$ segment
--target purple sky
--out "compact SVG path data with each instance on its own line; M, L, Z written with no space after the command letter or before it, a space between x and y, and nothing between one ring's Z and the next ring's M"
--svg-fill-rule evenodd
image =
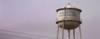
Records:
M55 23L56 21L57 15L56 10L59 8L66 6L68 4L69 0L0 0L0 29L5 30L19 32L33 34L47 36L52 37L56 37L57 24ZM82 9L83 12L81 14L81 18L83 21L82 25L81 23L82 31L82 38L85 39L99 39L100 33L99 35L100 31L100 26L99 28L100 24L99 25L100 21L100 17L99 19L100 15L100 11L98 10L100 10L99 6L100 8L99 2L100 4L99 0L70 0L70 1L72 5L81 9ZM6 37L1 39L16 39L14 38L19 39L23 39L21 38L11 37L3 35L0 35L2 37ZM79 39L79 34L77 33L79 33L78 29L76 29L76 38ZM1 33L6 33L11 34L13 33L3 32L1 30ZM26 36L24 35L19 35L22 36ZM15 34L13 35L17 35L19 34ZM30 36L28 37L32 37L34 36ZM66 33L65 37L67 35ZM39 37L38 39L40 39ZM61 29L60 30L61 32Z

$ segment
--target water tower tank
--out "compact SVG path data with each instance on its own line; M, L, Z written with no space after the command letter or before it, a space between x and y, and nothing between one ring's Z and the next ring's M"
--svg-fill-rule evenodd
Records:
M73 6L69 3L68 5L63 8L57 9L57 18L56 22L58 25L59 26L62 28L63 25L64 27L64 29L74 29L78 27L81 23L81 22L80 16L81 10Z

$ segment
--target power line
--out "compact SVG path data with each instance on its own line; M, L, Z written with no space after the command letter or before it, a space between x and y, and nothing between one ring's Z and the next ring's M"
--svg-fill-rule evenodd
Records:
M34 38L24 37L20 36L12 35L1 33L0 32L1 35L5 35L10 36L17 37L29 39L33 39Z
M54 38L56 37L52 37L44 36L32 34L21 33L19 32L9 31L0 29L0 31L2 31L14 33L20 34L29 35L34 36L43 37L50 38Z

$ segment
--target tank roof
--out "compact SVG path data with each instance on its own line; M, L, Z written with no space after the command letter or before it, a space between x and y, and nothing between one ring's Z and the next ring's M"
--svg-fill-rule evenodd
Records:
M57 11L62 10L66 8L69 9L76 9L80 11L81 13L81 9L79 9L74 6L72 6L69 2L66 6L61 8L56 11L59 12Z
M63 8L75 8L77 7L73 6L69 3Z

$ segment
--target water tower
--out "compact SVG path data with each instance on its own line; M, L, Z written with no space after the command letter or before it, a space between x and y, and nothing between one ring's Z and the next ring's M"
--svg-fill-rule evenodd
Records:
M82 10L77 8L73 6L69 3L65 6L65 7L57 9L56 11L57 13L57 18L56 23L58 26L57 35L57 39L58 39L59 31L59 27L62 28L62 39L64 39L64 30L68 30L67 39L70 39L70 30L73 30L73 39L75 39L75 30L78 26L79 27L80 35L80 39L81 39L81 30L80 25L82 22L80 18L80 14L82 11Z

